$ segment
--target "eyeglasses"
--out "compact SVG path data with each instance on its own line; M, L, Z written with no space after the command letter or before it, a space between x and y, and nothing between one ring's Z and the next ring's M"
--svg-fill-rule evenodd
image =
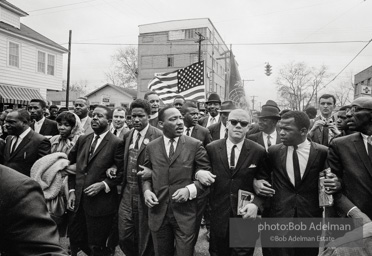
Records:
M239 122L242 127L247 127L249 124L249 122L245 121L237 120L233 119L229 119L231 120L227 120L234 126L236 126Z

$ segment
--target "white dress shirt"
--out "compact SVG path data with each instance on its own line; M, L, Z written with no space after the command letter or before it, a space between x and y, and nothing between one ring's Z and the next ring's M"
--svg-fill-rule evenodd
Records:
M142 134L141 135L141 136L138 143L138 148L140 148L147 132L149 127L149 124L147 124L147 126L139 132L139 131L135 129L133 133L132 142L130 147L133 148L134 148L136 140L137 140L138 133Z
M309 157L311 145L310 141L306 140L304 142L298 145L297 152L298 157L299 161L301 178L303 177L304 173L305 172ZM294 147L292 146L288 146L287 148L286 167L288 175L292 184L295 185L294 171L293 164L293 155Z
M115 135L116 137L120 137L120 134L125 127L124 128L124 124L121 128L117 129L115 128L111 122L110 129L111 133ZM116 129L117 131L116 136L114 133Z
M268 150L268 142L267 144L268 137L270 134L270 139L271 145L275 145L276 143L277 138L277 134L276 129L273 133L269 134L262 132L263 139L266 151Z
M154 119L158 117L158 112L156 112L156 113L149 116L149 120L150 120Z
M237 164L242 148L244 141L244 139L240 142L238 144L234 144L234 143L229 140L231 139L227 139L226 142L227 151L227 155L228 163L230 167L234 167L235 168ZM234 145L238 146L235 149L235 162L234 160L235 166L230 166L231 155L231 151Z
M222 139L225 138L225 135L227 131L227 129L221 121L220 132L220 137L218 138Z
M40 132L40 130L42 126L44 121L45 121L45 117L44 116L38 121L35 120L34 125L34 131L39 134Z
M191 184L186 186L186 187L189 191L189 200L196 198L197 194L197 192L196 187L194 183ZM169 157L170 145L171 147L170 139L165 136L163 136L164 142L165 147L167 156ZM174 152L176 152L177 145L179 140L179 137L175 137L173 142Z
M183 134L186 135L187 135L187 129L189 129L189 136L191 137L192 132L194 128L194 126L188 127L187 128L185 125Z
M213 117L211 116L209 114L208 119L207 126L206 127L210 126L212 123L211 122L211 121ZM215 118L215 122L213 124L214 124L218 123L220 118L220 114L218 112L217 116L214 117Z
M18 136L18 138L17 143L14 149L14 151L15 151L25 137L31 130L31 129L29 126L23 133ZM13 136L12 138L11 145L10 149L12 149L16 140L15 137L17 136ZM26 157L26 155L25 155L24 156L24 160ZM26 154L26 151L25 153Z

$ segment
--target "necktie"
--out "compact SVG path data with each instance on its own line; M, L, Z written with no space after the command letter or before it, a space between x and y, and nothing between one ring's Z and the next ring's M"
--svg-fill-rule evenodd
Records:
M225 133L224 138L227 139L228 137L228 131L226 127L225 129Z
M135 144L134 149L138 149L139 147L139 142L141 135L138 131L137 138Z
M301 175L299 161L297 151L298 146L296 145L292 147L294 147L293 154L293 165L294 173L295 183L295 187L296 189L299 185L301 181Z
M367 139L367 143L368 153L371 163L372 161L372 136L369 136Z
M12 142L13 140L13 146L12 144L11 153L10 151L11 155L15 150L18 142L19 137L18 136L14 136Z
M174 153L174 147L173 143L176 141L174 139L170 139L170 143L169 158L169 159L171 163Z
M96 135L95 139L92 144L89 151L89 158L91 158L95 150L98 140L100 137L99 135Z
M328 146L329 134L329 130L328 126L323 126L322 139L322 145Z
M189 136L190 136L190 128L187 128L186 131L186 135Z
M117 134L117 129L115 129L113 134L116 136Z
M235 148L238 146L234 145L232 148L230 156L230 168L233 169L235 168Z
M270 140L271 138L271 137L269 134L267 137L267 146L268 148L272 145Z
M210 125L215 124L216 120L213 116L210 121Z

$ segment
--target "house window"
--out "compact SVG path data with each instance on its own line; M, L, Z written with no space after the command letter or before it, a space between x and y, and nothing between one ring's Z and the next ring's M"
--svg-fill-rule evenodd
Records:
M46 55L44 52L42 52L38 51L38 72L45 73Z
M173 67L174 65L174 56L168 56L167 59L167 67Z
M10 66L19 67L19 58L20 54L19 49L19 44L11 42L9 42L9 64Z
M55 56L50 54L48 54L48 59L47 74L50 75L54 75L55 69Z

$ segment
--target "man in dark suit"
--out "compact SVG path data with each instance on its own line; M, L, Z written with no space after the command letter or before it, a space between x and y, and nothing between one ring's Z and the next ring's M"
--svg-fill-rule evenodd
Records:
M159 128L158 121L158 115L160 103L160 99L158 94L156 92L150 91L144 95L144 99L150 103L151 107L151 113L149 123L153 126Z
M309 138L314 142L327 146L332 139L340 134L340 131L337 129L335 120L332 114L335 107L336 101L335 97L330 94L325 94L319 97L319 109L321 114L314 119L314 123L310 129L309 134Z
M27 176L30 176L30 170L34 163L40 158L50 153L51 147L50 141L43 136L31 130L29 126L30 120L30 115L25 109L21 109L9 113L5 120L5 126L9 135L6 139L6 144L4 150L4 165L16 170L21 173Z
M199 120L199 124L204 127L208 128L210 125L215 124L220 122L220 116L218 111L221 107L221 101L219 95L215 93L211 93L208 98L208 99L205 103L206 107L208 111L208 115L204 117Z
M152 232L152 236L154 243L155 254L158 256L189 256L193 255L196 238L195 240L197 209L197 202L195 198L204 192L207 188L201 185L199 181L194 180L196 171L201 170L209 170L210 166L207 154L201 142L191 137L182 135L184 130L183 119L181 113L175 108L171 106L167 106L159 111L159 123L162 128L164 136L156 139L149 143L146 148L146 154L145 167L152 169L152 177L144 182L143 187L145 202L149 208L149 227Z
M190 136L201 141L202 142L204 147L212 141L212 139L210 133L208 129L199 125L198 126L198 121L199 111L197 107L194 103L190 102L186 102L183 106L179 111L180 111L184 118L184 123L185 129L183 134L187 136Z
M112 110L105 106L97 106L93 112L93 116L91 124L94 132L90 134L81 136L72 150L69 155L69 159L72 164L76 163L76 176L69 176L69 187L70 191L68 205L75 213L70 232L71 249L75 254L79 247L87 252L87 245L89 245L91 255L110 255L110 251L106 246L106 242L109 236L116 212L118 207L117 190L117 186L120 182L122 176L124 161L123 141L112 134L109 130L109 123L112 118ZM116 177L112 178L106 178L106 170L114 165L117 167Z
M88 99L85 97L79 97L75 102L74 108L74 112L80 119L81 123L83 127L83 131L85 135L87 135L94 132L91 126L91 120L92 120L88 115L90 107L90 103Z
M280 137L278 132L276 128L277 124L280 119L280 115L279 114L280 110L275 102L271 100L268 100L265 105L263 105L260 113L258 117L258 124L260 132L253 134L248 136L248 140L249 139L256 142L264 147L267 151L270 146L281 143Z
M210 245L209 251L212 256L239 255L253 255L254 248L229 248L229 218L234 217L243 216L243 218L256 218L259 207L261 210L264 199L254 194L253 187L253 179L258 171L267 172L265 163L266 153L264 148L256 143L244 138L248 130L249 118L247 112L241 109L237 109L232 111L229 115L227 123L228 133L228 138L215 141L207 145L207 150L212 166L212 172L215 176L215 180L211 188L210 202L211 208L211 222ZM238 210L238 192L240 189L251 193L253 200L245 207ZM204 171L197 172L197 178L204 183ZM211 181L206 181L206 185L211 184Z
M372 220L372 205L370 201L372 197L372 163L371 159L372 153L371 139L372 131L372 98L368 97L360 97L353 101L351 105L351 109L347 112L348 124L349 129L358 132L351 135L337 138L332 141L329 149L328 164L334 174L336 174L342 181L342 187L341 192L357 207Z
M283 115L279 123L281 140L283 144L274 145L269 148L268 155L269 165L268 172L259 172L259 177L267 180L271 185L272 189L268 187L263 187L263 191L259 191L259 195L271 195L272 197L269 218L322 218L322 208L319 207L318 190L318 186L319 174L324 168L327 156L327 147L321 145L307 140L307 135L310 123L310 121L306 113L298 111L289 111ZM314 256L318 255L318 248L270 248L269 250L271 255L291 255ZM262 234L260 239L268 241L269 238Z
M142 183L141 176L137 176L143 172L140 166L144 164L145 156L145 150L148 143L161 136L162 132L149 124L149 117L151 113L151 109L150 105L146 100L138 99L131 103L130 108L130 112L132 113L133 129L125 135L124 160L124 176L122 196L119 208L119 245L123 252L128 256L136 255L143 256L150 256L154 254L153 244L150 231L148 227L148 210L144 203L142 188Z
M210 125L208 128L211 134L212 138L213 141L225 138L227 138L227 131L226 124L229 114L232 110L236 109L235 104L231 101L226 101L221 104L221 106L220 110L218 110L220 117L220 122Z
M54 222L51 218L47 210L44 197L40 187L36 182L10 168L0 165L0 254L5 252L5 255L54 255L58 256L67 255L60 246L57 228Z
M126 113L125 109L122 107L116 107L113 111L113 117L112 122L110 126L110 131L116 136L121 139L123 139L125 134L130 131L129 130L126 126L125 128Z
M33 130L37 133L49 138L50 138L55 135L59 134L59 133L56 122L47 118L45 118L44 114L45 108L46 110L46 105L45 101L38 99L32 99L28 108L29 114L30 112L31 120L33 121L30 127Z

